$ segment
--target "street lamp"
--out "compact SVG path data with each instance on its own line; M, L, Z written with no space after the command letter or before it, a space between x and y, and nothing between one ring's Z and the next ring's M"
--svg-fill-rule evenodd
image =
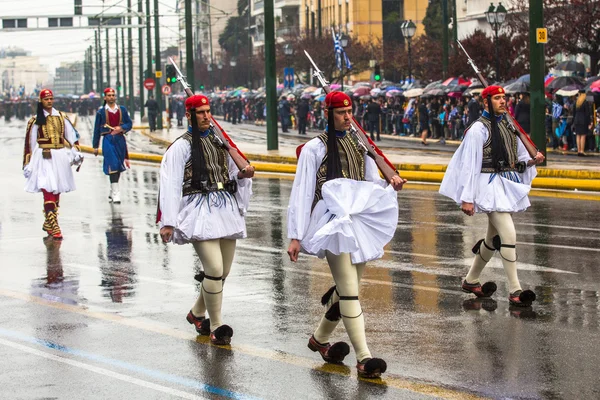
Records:
M500 80L499 53L498 32L505 20L507 13L507 11L500 2L496 8L492 2L489 8L485 13L487 21L491 26L494 32L495 38L495 46L496 80Z
M292 88L291 87L291 81L288 81L288 76L287 74L289 70L290 59L292 55L293 56L294 52L294 48L291 44L287 43L283 46L283 50L286 57L286 62L288 66L284 71L284 87Z
M408 80L410 85L412 75L412 71L411 48L411 40L414 36L416 32L416 26L412 20L404 21L401 25L401 29L403 36L407 39L408 49Z
M348 45L348 41L349 43L348 37L343 33L342 32L340 39L340 44L344 50ZM341 60L341 90L343 93L344 89L344 73L343 75L344 67L344 61L346 60Z

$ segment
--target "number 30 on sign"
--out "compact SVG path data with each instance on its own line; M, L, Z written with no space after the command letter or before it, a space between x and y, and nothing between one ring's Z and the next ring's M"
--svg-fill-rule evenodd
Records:
M537 28L536 31L536 43L540 43L545 44L548 42L547 28Z

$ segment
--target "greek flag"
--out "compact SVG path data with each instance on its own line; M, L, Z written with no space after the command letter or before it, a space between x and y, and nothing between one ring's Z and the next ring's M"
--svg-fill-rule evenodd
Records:
M352 66L342 46L341 45L340 38L339 34L336 34L332 27L332 34L334 42L334 48L336 60L336 65L339 70L342 70L342 57L344 61L347 69L351 69Z

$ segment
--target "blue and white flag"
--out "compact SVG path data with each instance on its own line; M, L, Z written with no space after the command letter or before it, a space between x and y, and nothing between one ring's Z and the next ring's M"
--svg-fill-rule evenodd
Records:
M342 70L342 57L347 69L351 69L352 66L341 44L339 35L335 33L334 29L332 27L332 34L334 41L334 48L336 60L336 65L339 70Z

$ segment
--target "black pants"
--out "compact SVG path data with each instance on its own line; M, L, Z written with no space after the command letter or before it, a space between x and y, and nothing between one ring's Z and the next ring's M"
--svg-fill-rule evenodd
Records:
M304 135L306 135L306 132L307 118L299 118L298 121L298 128L299 134Z
M157 114L155 113L150 113L148 114L148 118L150 129L150 131L155 131L156 129L156 124Z
M118 183L120 176L120 172L117 172L109 174L109 177L110 183Z
M380 139L379 125L379 121L368 121L369 123L370 136L371 140L375 141L376 140L379 141ZM374 130L377 134L377 138L375 139L374 134Z

